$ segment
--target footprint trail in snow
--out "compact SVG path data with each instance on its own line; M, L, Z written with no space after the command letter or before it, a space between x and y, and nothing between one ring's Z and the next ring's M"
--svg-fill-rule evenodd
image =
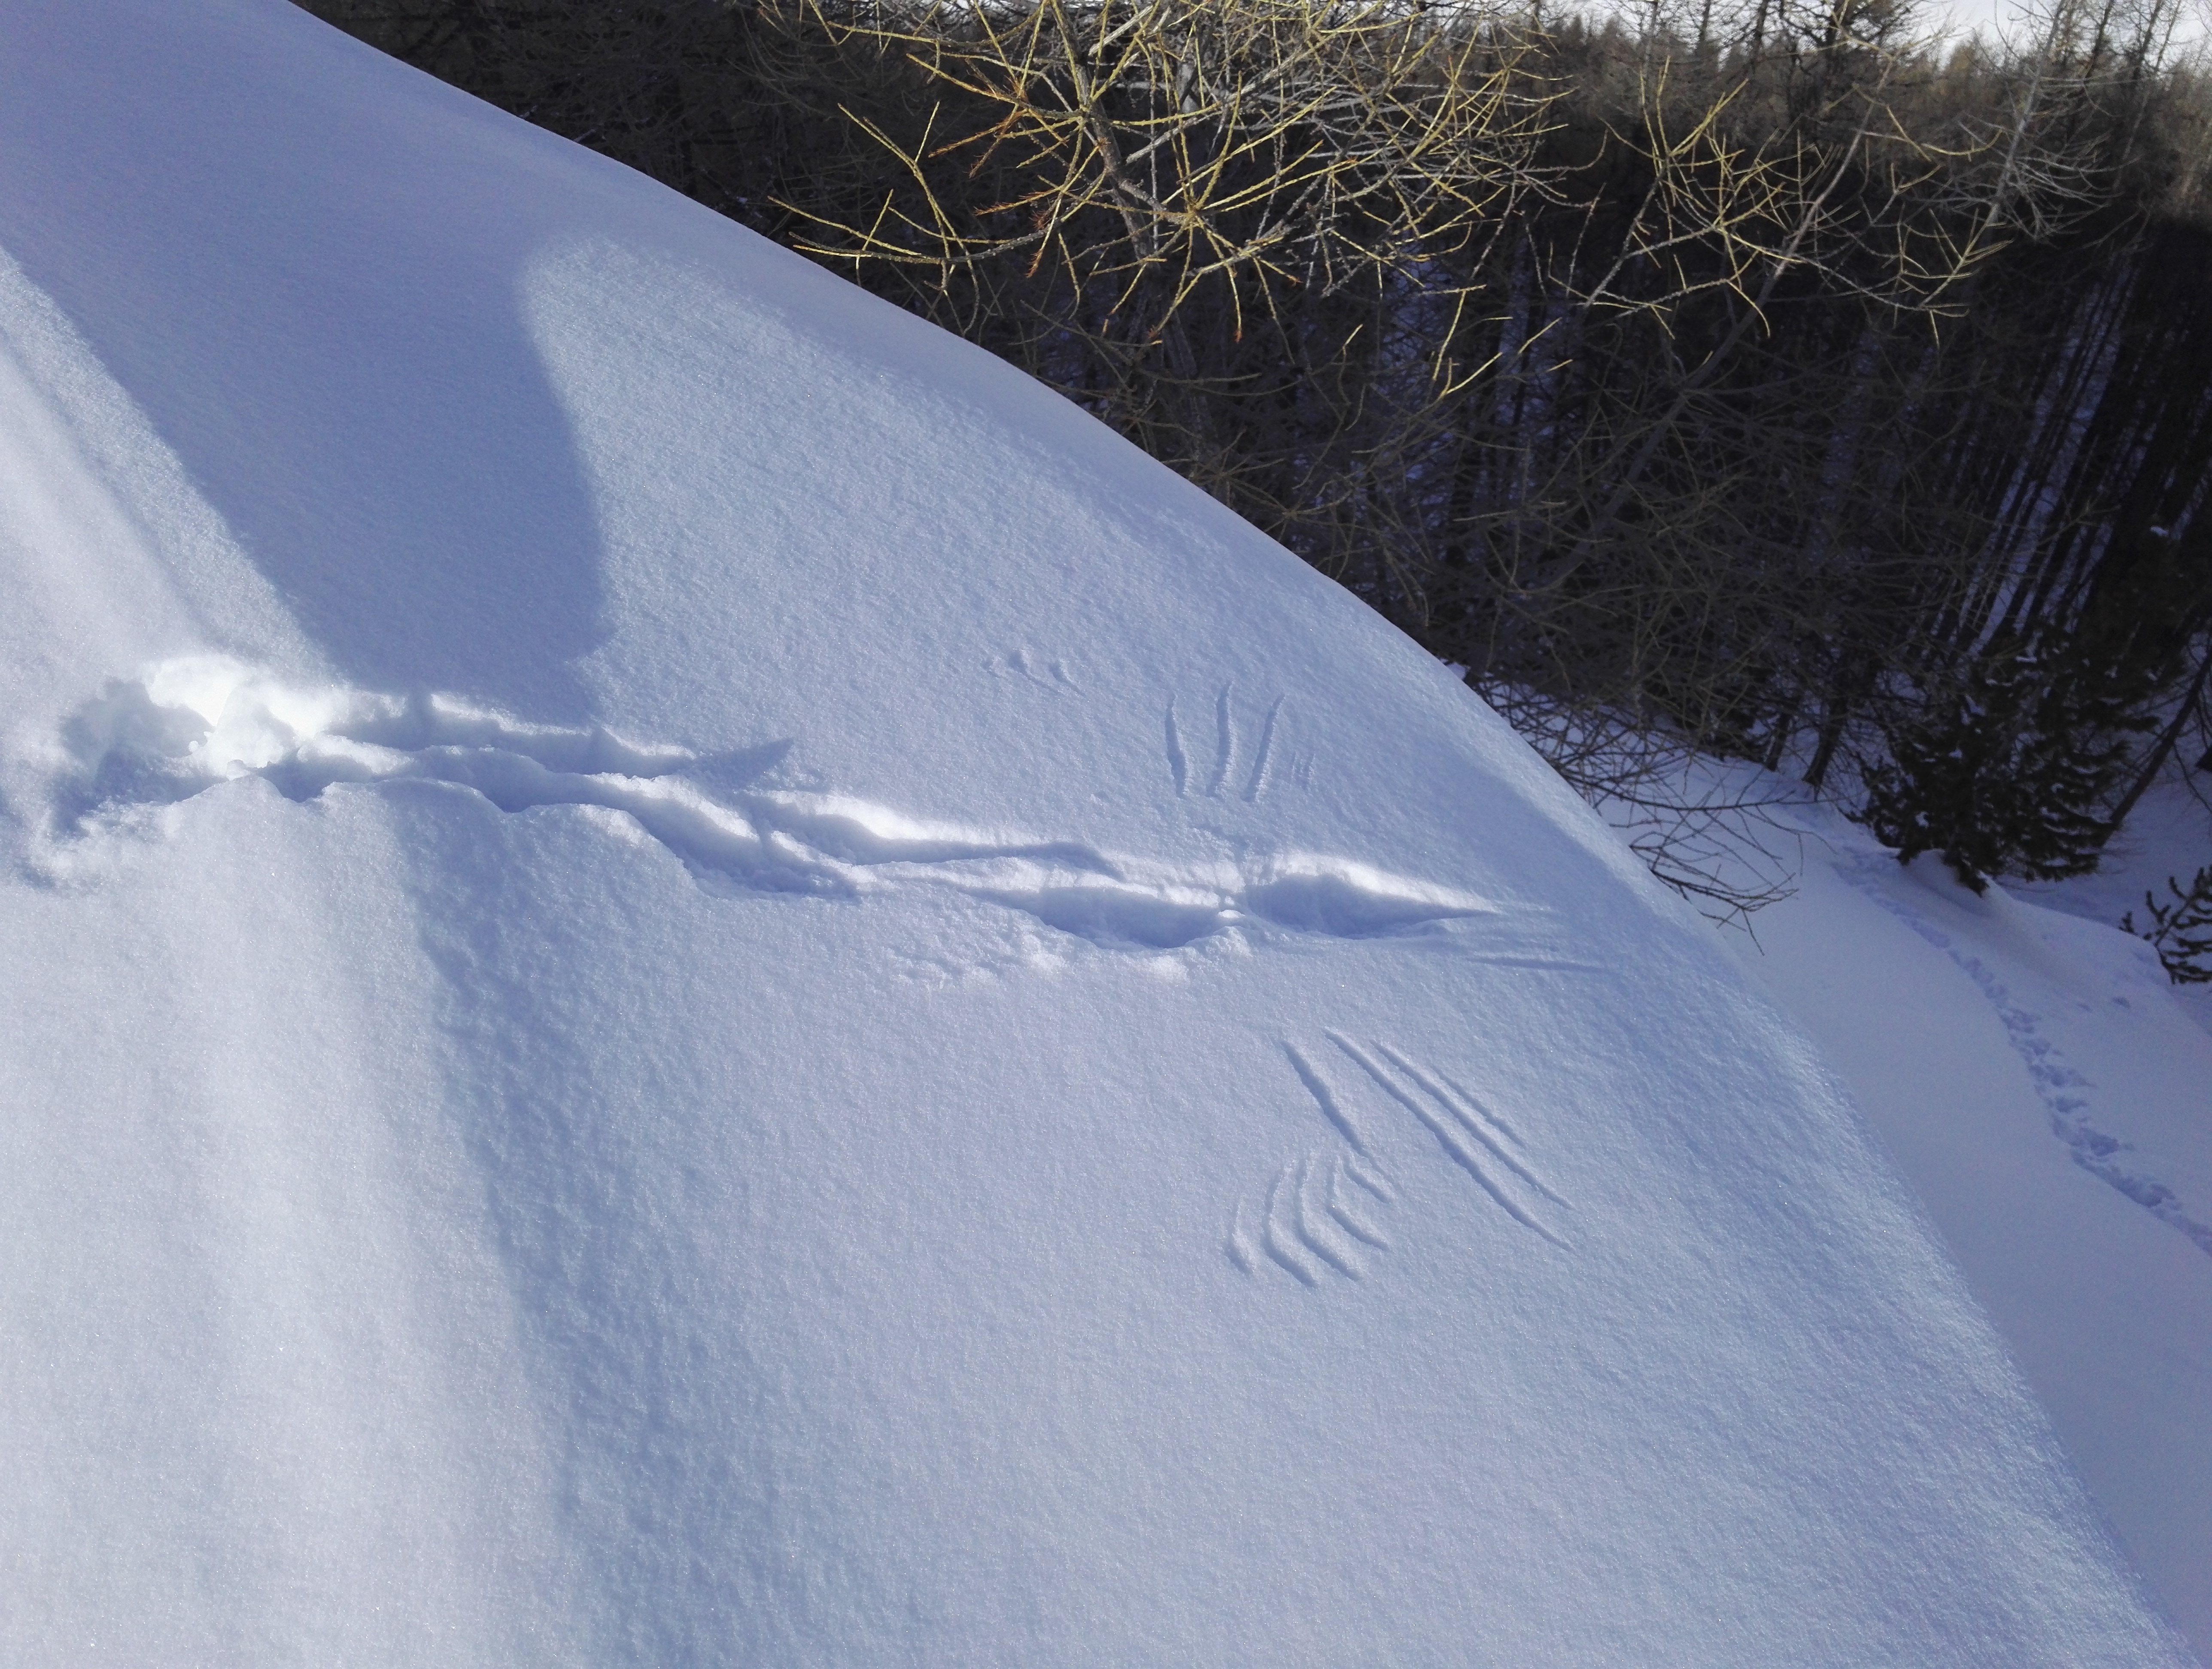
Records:
M2042 1018L2009 987L1989 963L1894 894L1885 883L1894 864L1862 857L1837 869L1842 878L1929 945L1942 951L1986 998L2049 1115L2052 1133L2065 1144L2074 1162L2190 1239L2202 1252L2212 1256L2212 1224L2194 1215L2177 1192L2162 1180L2137 1173L2120 1156L2130 1145L2096 1128L2092 1102L2082 1092L2094 1087L2074 1069L2045 1035Z

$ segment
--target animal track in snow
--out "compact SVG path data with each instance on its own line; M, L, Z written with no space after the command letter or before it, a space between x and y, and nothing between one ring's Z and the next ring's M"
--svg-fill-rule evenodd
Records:
M1212 716L1214 765L1201 792L1207 798L1233 797L1255 804L1266 795L1273 780L1278 730L1287 699L1279 695L1267 707L1261 722L1258 739L1248 765L1244 761L1233 684L1224 684L1216 695ZM1192 767L1175 700L1171 695L1164 715L1165 756L1177 797L1187 797L1192 791ZM1310 762L1302 762L1297 777L1302 787L1310 783Z
M1025 648L1018 648L1004 655L994 658L988 665L994 676L1015 676L1058 693L1078 694L1081 692L1064 660L1040 658Z
M1506 913L1486 900L1330 855L1290 852L1241 861L1176 865L1110 853L1087 843L925 822L849 796L745 788L716 798L690 776L711 764L684 749L630 743L602 729L532 725L437 695L403 698L343 689L297 689L219 656L165 663L138 682L115 682L68 725L55 796L57 824L82 831L104 811L183 799L225 780L259 774L292 799L311 799L332 786L421 779L465 786L507 812L556 805L597 806L624 814L714 888L857 897L925 889L948 890L1023 913L1053 928L1109 947L1158 951L1183 947L1236 927L1339 938L1374 938L1480 919L1502 924ZM1262 785L1267 756L1265 737L1249 781Z
M1837 870L1843 878L1932 947L1943 952L1978 988L1993 1010L2050 1118L2052 1133L2067 1146L2073 1162L2189 1238L2202 1251L2212 1256L2212 1225L2192 1215L2178 1193L2166 1183L2130 1170L2118 1157L2130 1145L2095 1128L2092 1104L2080 1091L2093 1088L2044 1035L2042 1018L2018 1001L1993 968L1883 885L1882 876L1894 865L1863 857Z
M1284 1055L1338 1142L1328 1148L1304 1150L1279 1167L1255 1210L1241 1199L1233 1208L1225 1247L1232 1264L1249 1275L1261 1274L1264 1259L1310 1289L1331 1274L1358 1280L1366 1273L1361 1251L1388 1251L1390 1242L1369 1216L1376 1205L1395 1205L1400 1194L1376 1156L1377 1137L1358 1120L1312 1056L1285 1039ZM1324 1035L1389 1104L1410 1114L1449 1162L1469 1176L1514 1222L1564 1248L1568 1243L1547 1223L1540 1203L1570 1209L1530 1163L1522 1135L1455 1080L1382 1041L1360 1042L1331 1030ZM1354 1189L1368 1196L1373 1205L1357 1199Z
M1259 1210L1256 1248L1253 1231L1246 1226L1244 1204L1239 1201L1232 1217L1227 1248L1231 1259L1248 1274L1257 1274L1261 1256L1309 1288L1318 1288L1326 1272L1358 1281L1366 1273L1358 1256L1360 1246L1387 1251L1389 1241L1343 1203L1339 1184L1344 1164L1342 1155L1327 1156L1311 1150L1286 1162L1273 1176Z

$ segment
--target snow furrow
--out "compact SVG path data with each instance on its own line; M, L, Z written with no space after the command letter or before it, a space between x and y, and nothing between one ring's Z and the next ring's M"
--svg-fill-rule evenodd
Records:
M1382 1090L1413 1115L1434 1137L1442 1148L1510 1217L1563 1248L1568 1244L1517 1199L1491 1174L1462 1133L1460 1121L1438 1117L1394 1077L1385 1067L1351 1040L1332 1031L1330 1039L1371 1077ZM1558 1199L1545 1188L1547 1197Z
M1080 841L1041 839L927 822L848 796L750 790L718 799L683 774L703 763L688 749L634 743L601 729L533 725L437 695L399 697L345 689L294 689L224 657L195 657L155 667L137 681L118 681L74 718L60 743L52 822L59 835L80 834L137 804L175 802L237 777L258 774L293 800L311 800L332 786L419 780L465 786L507 813L556 806L594 806L625 815L708 883L752 890L852 897L922 889L957 891L1106 947L1150 951L1178 950L1242 926L1336 938L1372 938L1505 913L1485 900L1323 853L1285 853L1232 865L1179 865L1109 853ZM1234 747L1227 690L1223 691L1224 778ZM1252 781L1263 786L1267 743ZM1170 708L1170 757L1180 759Z

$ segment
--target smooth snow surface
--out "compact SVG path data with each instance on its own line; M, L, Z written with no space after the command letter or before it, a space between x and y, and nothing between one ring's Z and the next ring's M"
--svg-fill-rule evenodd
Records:
M647 183L377 58L275 0L12 0L0 23L0 689L9 866L0 889L5 1278L0 1294L0 1656L13 1663L2052 1665L2185 1663L1954 1265L1801 1031L1449 674L1291 557L1024 379Z

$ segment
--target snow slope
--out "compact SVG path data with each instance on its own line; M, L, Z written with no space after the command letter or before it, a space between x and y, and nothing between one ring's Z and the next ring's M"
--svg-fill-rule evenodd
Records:
M20 1663L2185 1664L2188 1656L2104 1526L1960 1272L1807 1040L1497 721L1397 634L1252 531L1024 379L641 180L378 59L273 0L10 0L0 25L0 773L9 862L0 886L0 1655Z
M1802 835L1797 893L1756 914L1750 935L1729 934L1748 968L1815 1036L1913 1186L2051 1418L2095 1498L2200 1652L2212 1652L2212 1037L2194 1024L2148 946L2110 926L2040 907L1998 886L1977 898L1931 859L1903 870L1865 834L1825 810L1800 807L1780 815ZM2090 905L2111 895L2113 882L2095 879L2021 891ZM2179 820L2162 804L2140 838Z
M2136 806L2124 828L2108 844L2096 872L2061 882L2014 885L2008 889L2033 903L2111 927L2129 918L2138 929L2151 925L2146 895L2171 907L2176 887L2188 889L2199 869L2212 862L2212 771L2197 768L2197 760L2176 760ZM2212 1033L2212 984L2167 985L2168 994L2209 1033Z

